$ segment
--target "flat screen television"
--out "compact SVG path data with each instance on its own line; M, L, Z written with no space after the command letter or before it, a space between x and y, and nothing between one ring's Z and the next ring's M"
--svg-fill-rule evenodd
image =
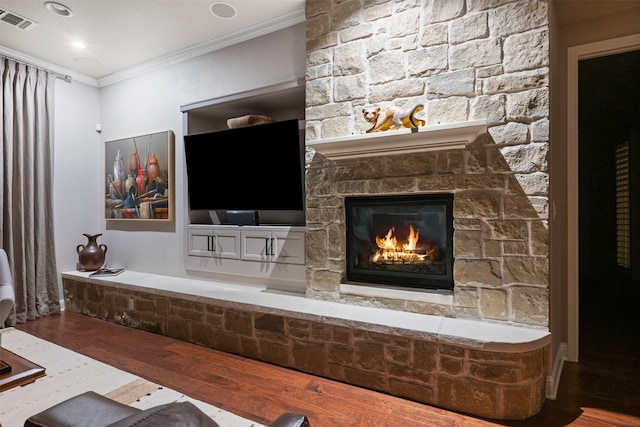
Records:
M292 211L304 209L304 139L301 134L299 120L295 119L232 129L184 135L184 143L188 184L188 198L190 210L225 211Z

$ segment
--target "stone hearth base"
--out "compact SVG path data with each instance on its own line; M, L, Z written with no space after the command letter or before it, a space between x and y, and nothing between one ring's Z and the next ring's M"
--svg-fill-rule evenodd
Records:
M546 360L550 336L546 331L356 306L307 299L303 296L280 293L259 288L153 275L126 271L118 276L96 279L88 277L88 273L71 272L63 274L64 291L66 310L94 317L336 380L435 406L493 419L524 419L539 412L545 400Z

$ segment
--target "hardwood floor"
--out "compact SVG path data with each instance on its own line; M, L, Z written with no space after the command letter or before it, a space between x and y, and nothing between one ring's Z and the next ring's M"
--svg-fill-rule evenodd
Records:
M618 340L629 352L616 351L614 341L607 352L590 351L587 347L581 354L581 363L565 363L557 400L547 400L541 412L528 420L512 421L497 421L485 420L421 404L330 380L233 355L73 313L63 313L16 325L18 329L184 393L192 397L266 425L284 411L306 413L313 427L396 427L429 426L436 427L469 426L557 427L640 426L640 376L637 369L639 358L637 342Z

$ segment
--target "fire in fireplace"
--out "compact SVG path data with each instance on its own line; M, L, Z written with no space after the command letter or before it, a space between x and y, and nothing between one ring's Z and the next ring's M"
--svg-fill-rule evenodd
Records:
M453 290L453 217L452 212L453 194L412 194L405 195L354 197L345 197L347 264L347 281L412 287L436 290L449 291Z

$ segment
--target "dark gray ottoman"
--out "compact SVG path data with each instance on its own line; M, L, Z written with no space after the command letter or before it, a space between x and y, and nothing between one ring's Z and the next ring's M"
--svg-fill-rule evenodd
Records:
M162 426L221 427L193 404L189 402L174 402L153 407L145 410L141 410L122 404L93 392L89 391L71 398L28 418L24 423L24 427L153 427ZM284 413L268 427L309 427L308 419L303 415L295 413Z

